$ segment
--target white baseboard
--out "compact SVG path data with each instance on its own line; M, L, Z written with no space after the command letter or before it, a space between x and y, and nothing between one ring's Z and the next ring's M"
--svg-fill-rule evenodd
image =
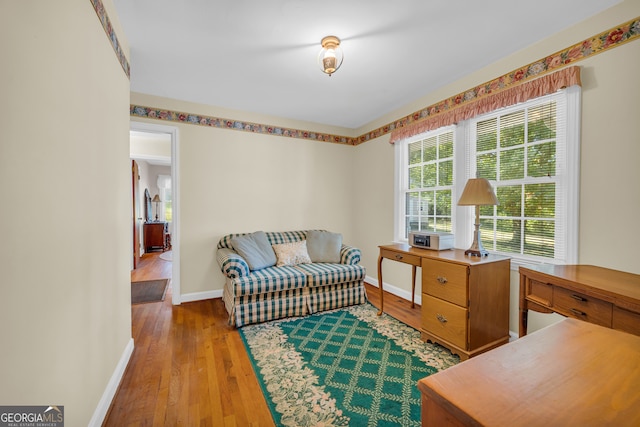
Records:
M197 293L182 294L180 297L180 302L182 303L218 298L222 298L223 290L213 290L215 291L195 292Z
M132 337L127 344L116 367L98 404L88 425L90 427L100 427L103 423L105 418L128 364L134 349L134 341Z
M411 301L411 292L394 286L384 282L383 290L392 294L400 297L408 301ZM379 288L378 280L368 275L364 278L366 282L374 286ZM417 288L414 302L419 305L421 305L421 294L420 289L417 284L416 287Z

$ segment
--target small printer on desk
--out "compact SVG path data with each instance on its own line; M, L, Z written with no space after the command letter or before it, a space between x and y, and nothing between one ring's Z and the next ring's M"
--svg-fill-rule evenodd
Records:
M454 239L454 235L450 233L443 233L420 231L409 232L409 244L414 247L418 248L434 250L444 250L453 249Z

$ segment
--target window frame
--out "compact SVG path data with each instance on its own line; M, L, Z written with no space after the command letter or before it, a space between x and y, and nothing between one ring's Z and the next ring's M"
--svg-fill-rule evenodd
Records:
M451 200L457 200L455 191L456 173L456 131L455 126L446 126L411 137L395 144L396 174L396 200L394 213L395 219L394 240L406 243L408 240L404 235L407 229L406 220L407 216L406 211L406 201L407 193L414 189L409 189L409 161L408 148L409 144L439 136L449 132L453 133L453 185L451 185ZM451 212L451 229L455 230L454 214L455 204L453 204ZM437 165L441 159L439 157L436 162ZM435 188L440 186L437 185L429 188ZM396 172L402 170L401 174Z
M454 236L454 248L466 248L471 245L475 210L466 206L458 206L457 201L468 179L475 176L475 130L478 122L543 103L551 99L556 100L558 109L562 108L565 119L556 132L563 134L565 139L564 158L556 167L558 176L563 173L561 193L556 192L556 200L564 201L563 212L563 222L564 236L556 237L555 245L564 251L553 258L501 252L492 250L489 252L510 256L512 269L517 270L519 266L531 266L543 264L576 264L578 259L579 209L581 88L576 85L561 90L557 92L514 105L498 109L458 123L419 134L395 143L394 241L401 243L409 243L404 235L406 214L405 210L406 196L408 189L408 144L452 130L454 143L454 180L452 192L452 232ZM559 214L556 209L556 222ZM491 181L495 188L496 181Z

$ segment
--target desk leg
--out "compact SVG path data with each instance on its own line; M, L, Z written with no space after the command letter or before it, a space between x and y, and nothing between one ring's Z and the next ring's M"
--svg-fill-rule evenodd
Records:
M382 269L382 265L383 257L379 255L378 262L378 282L380 293L380 306L379 310L377 314L379 316L383 313L384 295L383 286Z
M522 274L520 275L519 292L519 337L527 336L528 312L528 305L526 299L526 284L527 278Z
M415 297L416 273L417 267L414 265L412 265L412 296L411 300L412 304L412 308L415 308L415 303L414 301Z
M520 309L519 337L523 337L523 336L527 335L528 313L528 309L524 308L526 309Z

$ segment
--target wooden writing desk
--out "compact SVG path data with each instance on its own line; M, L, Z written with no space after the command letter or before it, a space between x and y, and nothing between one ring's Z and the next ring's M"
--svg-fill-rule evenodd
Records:
M570 317L635 334L640 336L640 275L623 272L590 265L544 265L534 269L520 267L520 320L519 331L520 337L527 334L528 309L549 314L554 312Z
M422 394L422 426L546 426L640 426L640 337L575 319L566 319L555 324L419 381L418 386Z
M415 308L415 290L416 270L418 266L421 266L421 255L425 250L416 249L408 245L394 244L396 245L391 245L379 246L380 249L378 261L378 284L380 292L380 306L378 314L379 315L383 314L384 298L382 271L382 262L385 258L399 262L412 265L412 294L411 296L412 308Z
M380 291L380 308L378 315L382 314L384 297L382 271L382 262L384 258L412 265L412 307L414 302L416 274L416 270L419 265L422 270L422 284L421 331L422 339L443 345L464 360L508 342L509 338L509 283L510 259L504 256L492 255L481 257L465 255L463 250L458 249L438 251L411 247L405 244L381 245L378 266L378 279Z

